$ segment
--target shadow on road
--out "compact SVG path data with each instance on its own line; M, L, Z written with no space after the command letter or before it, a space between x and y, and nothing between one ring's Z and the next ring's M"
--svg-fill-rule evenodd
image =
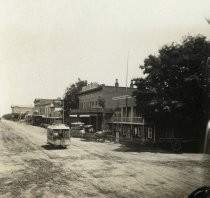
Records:
M198 150L191 148L185 146L182 150L178 152L174 152L169 148L161 148L160 146L152 145L146 145L148 146L142 145L123 144L119 146L120 147L112 151L121 152L144 152L157 153L174 154L192 153L201 153Z
M46 145L45 145L40 146L46 150L62 150L67 148L65 148L60 146L56 146L48 144Z
M79 139L82 141L86 142L90 142L103 143L109 143L112 141L109 141L101 139Z
M122 145L120 146L119 147L119 148L113 150L113 151L120 152L144 152L159 153L173 154L175 153L169 150L165 150L155 146L151 147L145 146L128 146Z

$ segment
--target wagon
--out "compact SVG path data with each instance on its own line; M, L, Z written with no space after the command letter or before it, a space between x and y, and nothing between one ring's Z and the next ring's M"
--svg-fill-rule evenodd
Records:
M71 132L71 136L74 137L79 137L79 138L83 137L83 136L85 132L84 127L84 123L80 122L73 122L75 123L71 123L70 132Z

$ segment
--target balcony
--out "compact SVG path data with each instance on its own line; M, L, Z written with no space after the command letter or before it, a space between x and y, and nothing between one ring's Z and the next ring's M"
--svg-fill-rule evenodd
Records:
M112 123L132 123L143 124L144 122L144 118L140 117L112 117L109 122Z

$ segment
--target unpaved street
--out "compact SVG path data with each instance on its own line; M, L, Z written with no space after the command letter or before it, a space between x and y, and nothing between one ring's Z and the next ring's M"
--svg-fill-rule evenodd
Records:
M0 121L0 197L177 197L185 197L193 190L203 185L210 185L210 160L208 155L198 154L173 154L155 151L133 151L118 144L112 143L106 143L88 142L80 139L72 138L71 145L68 149L54 149L46 144L46 129L15 122Z

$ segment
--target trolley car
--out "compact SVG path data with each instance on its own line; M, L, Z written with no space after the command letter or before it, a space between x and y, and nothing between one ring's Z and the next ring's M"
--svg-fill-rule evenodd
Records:
M63 124L57 124L59 125L54 125L48 126L47 131L47 143L53 145L57 147L59 146L65 148L70 145L70 131L69 127L68 127Z

